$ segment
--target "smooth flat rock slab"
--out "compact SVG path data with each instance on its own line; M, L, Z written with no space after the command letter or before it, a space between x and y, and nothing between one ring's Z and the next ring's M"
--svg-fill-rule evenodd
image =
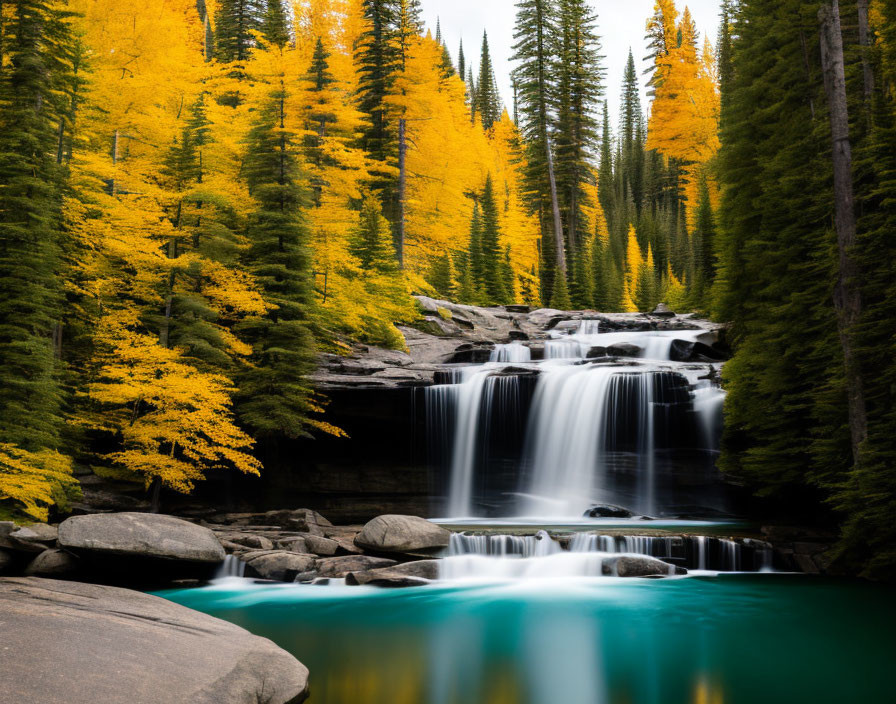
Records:
M210 529L170 516L164 515L126 512L121 513L72 516L59 525L59 545L76 553L87 552L94 554L126 555L133 557L188 561L196 563L221 563L225 557L225 552L218 539Z
M120 588L33 578L0 578L0 639L3 660L0 669L0 701L5 703L78 704L296 704L308 698L308 668L268 640L250 634L242 628L153 596Z

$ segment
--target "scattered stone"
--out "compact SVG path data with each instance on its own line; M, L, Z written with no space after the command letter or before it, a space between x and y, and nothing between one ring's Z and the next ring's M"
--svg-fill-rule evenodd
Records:
M312 510L301 508L303 509L270 511L265 514L265 518L272 524L297 531L305 532L315 535L324 536L323 528L333 526L330 522L320 514Z
M417 516L382 515L367 523L355 539L355 544L361 548L377 552L410 554L432 552L448 546L451 534L448 530Z
M304 537L292 537L277 541L277 548L298 553L307 553L314 552L308 549L306 541ZM307 537L311 537L309 533Z
M266 579L287 582L294 582L297 576L306 574L315 570L316 557L312 555L295 553L283 551L276 551L251 557L252 554L242 557L247 563L247 574L252 573L256 576Z
M24 571L25 576L56 577L63 577L77 572L79 568L78 558L68 552L58 549L49 549L37 555L27 566Z
M353 572L361 572L375 569L392 567L397 564L394 560L383 558L358 555L341 556L317 560L316 567L319 577L342 578Z
M302 539L306 546L307 551L323 557L335 556L340 546L338 542L328 538L311 535L308 535Z
M3 615L3 665L0 671L0 697L4 701L79 704L176 704L298 704L308 697L308 670L300 662L268 640L250 634L240 627L151 595L118 588L29 577L0 579L0 611Z
M67 519L59 525L59 545L78 554L113 555L183 561L197 563L221 563L226 553L217 538L210 529L167 515L135 513L118 513L75 516Z
M632 518L637 515L626 508L609 504L598 504L585 511L584 517L597 518Z
M651 312L650 316L657 317L672 318L676 317L676 313L669 308L665 303L661 303L656 306L656 308Z
M608 347L606 351L607 355L617 357L640 357L642 353L642 348L636 345L628 343L618 343Z
M270 550L274 548L274 543L269 539L263 536L255 535L246 535L242 536L234 536L229 538L229 542L246 547L264 550Z
M353 585L367 585L396 588L412 587L425 585L438 578L439 574L439 560L424 560L389 567L350 573L346 577L346 584Z
M606 576L612 576L625 578L634 577L663 577L673 575L687 574L687 570L682 567L675 566L652 557L645 556L622 555L604 560L602 567L602 573Z

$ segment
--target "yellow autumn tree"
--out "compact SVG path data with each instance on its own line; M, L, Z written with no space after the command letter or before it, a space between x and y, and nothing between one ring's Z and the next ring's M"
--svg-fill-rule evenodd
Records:
M47 521L50 507L55 505L64 510L68 506L68 501L79 494L78 482L72 475L72 464L71 459L55 451L45 450L31 453L11 444L0 444L0 518L17 518L23 515L40 521Z
M626 263L624 275L624 284L622 300L622 312L638 312L638 307L635 301L641 277L645 267L645 263L641 248L638 242L636 228L630 224L627 241L626 252Z

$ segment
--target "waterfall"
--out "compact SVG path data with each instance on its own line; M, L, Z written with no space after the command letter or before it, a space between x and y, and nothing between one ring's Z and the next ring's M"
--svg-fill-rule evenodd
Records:
M637 455L642 485L638 509L647 515L655 511L655 459L654 398L655 372L627 373L614 367L592 366L574 366L549 369L542 373L533 402L524 458L531 477L521 515L540 515L580 517L593 503L610 503L614 498L609 481L606 452L628 449Z
M582 349L582 342L573 338L562 338L545 341L545 359L551 360L568 359L583 359L585 355Z
M708 450L715 451L719 450L718 441L722 424L722 410L726 394L723 390L704 381L694 392L694 410L698 418L703 446Z
M471 535L455 533L451 535L447 556L452 557L468 555L493 556L500 557L515 556L527 558L532 557L542 557L560 552L562 547L544 531L539 531L535 536L493 535Z
M482 535L453 534L445 558L476 558L454 562L453 574L471 576L499 576L503 568L509 576L515 576L521 571L528 573L547 573L557 562L543 559L566 554L562 569L582 575L601 573L592 571L596 564L585 556L605 557L623 554L648 556L693 570L709 570L723 572L748 571L767 571L771 569L772 552L766 544L703 536L638 535L609 535L590 532L576 532L568 540L568 548L564 549L560 541L552 539L544 530L533 536L519 536L498 534ZM528 560L526 567L515 567L507 563L522 560ZM574 567L578 559L580 567Z
M490 362L497 363L527 363L531 361L531 350L517 341L509 344L500 344L495 347L490 356Z
M580 321L577 333L579 335L598 335L600 332L599 328L600 326L600 320L585 319Z
M241 578L245 576L246 563L234 555L226 555L224 560L214 576L214 579L222 579L236 577Z
M520 378L512 375L500 375L500 368L489 365L451 370L450 380L456 382L426 388L427 435L430 440L430 451L434 457L449 456L448 516L469 517L474 516L473 493L478 469L487 462L487 452L494 430L506 432L502 425L516 420L513 416L519 413L522 405L520 395ZM450 443L441 442L446 438L453 438Z

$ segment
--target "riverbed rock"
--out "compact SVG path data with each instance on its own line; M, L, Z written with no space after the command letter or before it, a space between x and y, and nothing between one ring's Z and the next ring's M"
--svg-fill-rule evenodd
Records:
M353 572L362 572L380 568L388 568L397 565L396 561L385 558L374 557L362 555L350 555L340 557L326 558L317 560L316 567L319 577L342 578Z
M316 555L295 553L284 551L275 551L265 554L251 553L242 557L247 563L247 572L260 578L293 583L298 575L305 575L315 571Z
M274 548L274 544L269 538L258 535L231 535L226 537L230 542L244 547L262 550L270 550Z
M305 508L301 509L270 511L265 514L265 519L269 524L296 531L305 532L315 535L324 536L324 528L332 526L331 522L315 511Z
M663 577L682 574L687 574L687 569L675 566L652 557L637 555L622 555L617 557L609 558L603 561L602 568L602 573L607 576L613 576L625 578L638 577Z
M584 517L597 518L631 518L635 516L635 513L626 508L610 504L596 504L584 512Z
M369 521L355 538L355 544L364 549L384 553L420 553L433 552L448 546L450 540L451 532L429 521L415 516L393 515L383 515Z
M606 351L608 356L619 357L640 357L642 353L642 348L637 345L629 343L618 343L607 347Z
M223 562L225 555L224 550L217 538L210 529L167 515L135 513L119 513L72 516L59 525L59 545L77 554L138 557L211 564Z
M303 538L307 551L323 557L330 557L336 555L340 547L338 541L327 538L313 535L308 535Z
M676 313L669 308L665 303L659 303L655 308L650 314L651 316L655 317L672 318L676 317Z
M299 661L266 639L251 635L240 627L153 596L118 588L29 577L0 579L0 611L3 615L3 665L0 669L0 698L3 702L54 704L299 704L308 697L308 670Z
M78 558L66 551L58 549L48 549L37 555L27 566L24 571L25 576L32 576L60 578L73 575L77 572L80 566Z
M389 567L350 573L346 577L346 583L350 585L367 585L394 588L402 588L426 585L439 577L439 560L422 560Z
M45 550L56 542L58 535L57 527L46 524L40 523L36 523L19 527L8 534L8 538L16 548L22 551L39 553Z

